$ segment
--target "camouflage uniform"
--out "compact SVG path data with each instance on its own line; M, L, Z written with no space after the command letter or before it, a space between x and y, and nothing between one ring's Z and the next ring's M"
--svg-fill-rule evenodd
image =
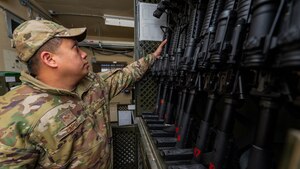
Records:
M109 122L109 102L114 96L140 78L156 58L152 55L148 55L122 69L118 69L110 72L97 74L91 72L82 79L74 90L70 91L54 88L36 79L25 72L20 73L23 84L17 88L0 97L0 168L61 168L102 169L111 168L111 128ZM42 20L38 21L33 20L22 23L14 32L14 41L16 48L19 53L19 59L24 62L28 61L38 49L50 39L55 37L68 38L74 38L78 41L84 40L86 33L86 28L75 28L69 29L50 21Z
M91 73L82 80L75 90L71 92L50 87L46 85L24 72L22 72L21 79L23 83L21 86L9 92L0 99L0 168L83 168L81 169L111 168L111 149L110 145L111 131L109 120L109 101L123 89L130 85L141 77L154 60L152 54L147 56L129 65L125 68L106 73Z

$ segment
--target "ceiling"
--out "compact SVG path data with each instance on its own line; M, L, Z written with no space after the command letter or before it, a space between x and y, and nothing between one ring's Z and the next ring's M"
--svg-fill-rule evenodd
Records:
M88 36L94 36L99 39L105 40L124 41L134 41L134 28L130 27L126 27L114 26L105 25L104 15L111 15L134 18L134 0L32 0L30 1L36 4L40 7L57 22L69 28L74 27L88 27Z

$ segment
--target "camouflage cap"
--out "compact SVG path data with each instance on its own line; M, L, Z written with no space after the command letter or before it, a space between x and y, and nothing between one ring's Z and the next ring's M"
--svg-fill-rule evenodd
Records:
M86 28L76 28L68 29L58 24L51 21L45 20L30 20L25 22L20 25L14 30L13 37L14 44L19 54L19 59L24 62L27 62L42 45L52 38L57 37L67 38L72 37L76 38L77 41L83 41L86 36Z

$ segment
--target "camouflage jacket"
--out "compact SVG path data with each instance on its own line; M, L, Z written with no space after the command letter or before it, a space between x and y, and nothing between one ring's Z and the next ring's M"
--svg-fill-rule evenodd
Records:
M143 58L131 64L124 68L105 73L89 73L78 85L76 89L72 92L51 87L23 72L21 78L23 84L17 88L0 97L0 168L49 168L53 169L60 168L100 169L112 168L110 137L111 139L111 128L109 122L109 101L122 90L140 78L154 61L153 55L148 55Z

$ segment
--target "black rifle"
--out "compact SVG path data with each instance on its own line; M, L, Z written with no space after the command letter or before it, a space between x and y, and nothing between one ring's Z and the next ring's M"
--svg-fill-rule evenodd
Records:
M154 113L144 113L143 117L144 119L148 119L147 121L151 122L154 120L152 119L157 120L157 117L161 119L161 115L164 111L166 106L165 105L164 101L166 97L168 85L165 80L167 75L169 56L169 49L172 44L171 43L171 36L174 24L172 19L171 12L174 8L174 5L168 0L163 0L165 1L161 1L157 6L157 9L154 11L153 16L160 18L163 13L168 11L169 15L167 15L167 26L161 26L162 31L164 32L164 36L163 39L168 39L169 43L167 43L164 47L160 58L157 60L152 69L152 74L157 77L158 77L158 90L155 108Z
M211 64L218 69L222 70L219 77L219 92L224 94L224 107L221 120L217 128L214 145L211 152L207 153L208 158L204 163L211 168L219 169L224 168L233 168L233 166L229 160L232 156L233 139L234 115L236 106L240 104L240 102L245 99L245 94L248 93L244 84L248 84L243 76L245 71L240 69L240 62L242 54L242 45L246 35L250 14L250 8L253 1L239 1L238 6L235 13L234 7L238 1L231 1L232 8L227 8L220 14L217 32L227 32L224 34L217 33L214 44L211 47ZM194 156L198 156L201 150L195 148L194 152L195 152ZM235 23L233 28L233 23Z
M217 19L223 7L224 1L209 1L208 6L204 20L204 24L202 25L201 34L198 36L202 39L198 44L196 51L198 53L194 53L193 57L189 58L185 58L182 71L185 72L187 71L184 71L190 69L190 73L189 78L187 82L193 85L190 89L189 99L185 109L187 111L181 113L181 120L179 124L179 132L177 138L176 149L164 151L165 156L179 156L183 151L187 151L192 152L191 148L187 150L181 149L186 147L187 139L188 139L189 127L191 123L191 119L190 116L195 95L197 89L202 91L202 74L206 69L202 67L200 71L196 71L198 66L205 62L210 62L208 58L201 60L201 57L205 57L208 52L208 48L203 48L202 44L206 44L208 47L213 41L216 28L217 24ZM212 73L212 76L207 76L209 82L211 79L216 80ZM208 106L211 106L210 97L209 95L208 102ZM199 64L198 60L203 61ZM206 85L207 89L211 88ZM210 111L209 109L209 114L211 114Z
M168 92L164 89L167 88L168 83L165 83L166 73L165 73L167 68L168 60L169 55L168 54L170 43L167 43L164 47L161 55L162 55L154 64L152 71L153 76L157 78L158 80L158 91L156 99L155 109L154 112L147 113L143 113L142 117L147 121L151 122L153 119L156 120L160 117L160 112L161 112L165 109L165 105L164 101L166 97L166 92ZM164 33L164 39L166 39L170 40L171 33L171 28L169 27L161 26L161 28Z
M172 121L170 117L175 116L170 109L173 102L174 91L178 88L178 93L175 122L178 130L175 148L169 149L162 149L161 153L166 160L181 160L190 155L191 150L194 152L194 159L195 165L168 165L169 169L198 168L202 169L211 168L219 169L234 168L233 165L237 165L236 159L231 156L235 109L248 93L260 101L260 109L254 141L249 151L242 156L247 158L247 164L237 167L241 169L273 169L275 165L272 153L272 140L278 109L287 102L300 105L299 100L295 100L292 90L299 87L293 78L299 78L297 74L300 67L300 38L299 33L300 0L227 0L224 7L216 9L216 4L222 0L210 0L207 10L210 17L206 17L200 33L198 31L198 38L194 41L188 33L187 37L186 47L182 56L182 48L180 48L180 57L175 58L181 58L180 67L174 68L173 52L169 52L169 67L167 75L163 79L168 82L166 97L165 120ZM192 108L195 101L195 94L200 91L208 95L205 112L200 113L203 115L194 150L186 149L188 137L191 133L190 129ZM216 128L212 128L214 117L215 104L220 97L224 99L221 119ZM253 85L252 91L244 90L247 85ZM180 39L178 44L173 44L171 48L184 42ZM198 2L194 0L189 0L190 5ZM233 8L238 1L237 10ZM250 78L253 78L251 83L247 83ZM249 78L248 72L252 73ZM246 161L241 160L240 164Z
M190 4L192 11L190 21L189 19L188 33L186 37L186 41L187 41L183 56L180 62L179 82L181 82L180 84L184 85L185 86L187 78L187 74L192 66L193 61L192 61L197 43L199 43L200 39L200 29L202 26L205 13L206 12L207 0L198 0L200 1L195 1L195 3L191 5ZM186 96L187 92L187 88L183 86L182 93L182 98L181 100L179 112L178 112L175 124L177 133L179 132L179 126L183 117L183 114L185 110Z
M188 24L187 23L188 20L183 18L188 18L188 8L187 4L182 4L186 7L180 12L179 12L176 19L177 21L175 33L173 34L172 39L175 41L171 47L170 58L170 64L168 74L168 82L170 87L168 92L168 96L166 109L164 115L165 122L166 126L169 126L170 123L174 123L174 119L176 115L177 118L178 113L182 108L181 106L183 102L184 103L186 95L184 91L186 90L181 90L181 84L183 83L177 83L174 81L179 79L178 72L180 61L182 58L183 51L184 49L183 48L186 42L185 41L187 29L186 29ZM173 136L173 138L168 137L171 135L167 135L165 138L163 135L159 135L161 136L154 139L158 147L174 146L172 145L175 144L176 140ZM177 88L178 93L177 106L176 113L172 111L172 106L174 100L173 97L174 89ZM164 127L165 131L175 131L175 130L174 126L170 126L172 127Z
M164 119L166 124L173 124L175 119L176 113L174 113L175 109L173 108L175 104L174 103L180 103L180 98L177 100L179 101L175 102L173 93L174 93L177 88L180 88L180 84L177 84L176 81L178 80L179 62L182 57L184 49L187 30L187 23L188 17L189 15L185 12L189 12L186 4L186 8L183 13L179 13L177 16L177 21L178 25L173 38L174 38L174 46L172 46L170 58L170 62L169 71L168 73L169 77L170 89L169 93L167 106ZM179 93L178 96L180 97L181 92L177 92ZM177 106L177 109L179 109L179 106Z
M177 78L179 64L179 60L181 59L183 51L183 47L185 43L185 37L187 25L187 19L183 18L188 18L187 15L188 9L186 4L186 9L179 12L177 8L173 4L172 12L168 12L168 17L172 21L173 25L171 28L172 32L173 32L168 43L170 43L168 53L168 60L165 59L162 65L164 71L161 73L164 77L162 81L164 84L162 88L162 94L159 100L160 104L159 113L159 122L161 121L167 124L173 123L175 114L173 111L174 110L173 105L174 107L176 101L173 96L176 96L176 89L179 85L174 81L178 79ZM153 124L148 125L148 127L156 130L151 130L152 136L156 136L160 137L164 135L168 137L173 135L168 132L160 131L164 128L166 128L170 125L165 125L163 123L159 124ZM178 95L179 97L178 101L182 100L180 96L181 96L180 91ZM176 131L174 127L170 132L173 133L172 131ZM177 110L181 107L177 106Z
M181 122L186 111L190 112L192 107L188 105L193 103L195 91L193 88L190 92L187 92L190 86L194 86L195 76L195 68L192 68L194 51L195 48L200 39L200 28L202 25L204 17L206 4L207 4L207 0L197 1L197 3L189 6L192 10L190 16L191 16L189 21L186 38L186 46L184 50L183 56L179 62L179 73L178 80L180 85L182 86L179 95L178 101L181 101L177 104L179 105L178 109L175 122L176 128L176 133L180 132L179 131L179 126ZM156 140L164 146L168 145L170 146L176 143L176 138L160 138ZM183 136L183 140L177 139L177 143L188 139ZM189 109L186 108L189 107ZM164 154L164 152L161 153Z
M208 97L205 110L203 113L203 117L200 122L200 126L198 132L195 148L194 150L200 150L194 153L194 161L200 162L201 153L205 153L205 146L208 139L213 118L214 112L214 106L217 100L217 94L216 90L218 85L218 71L215 69L210 69L210 54L209 50L210 46L214 43L218 21L218 16L219 18L221 12L223 11L224 1L219 1L210 1L209 4L208 9L204 23L205 23L202 29L201 34L203 38L201 45L201 49L199 50L198 57L198 67L203 73L202 75L204 79L204 90L208 92ZM227 5L230 1L226 1Z
M250 93L252 95L260 98L260 112L254 141L249 154L247 169L269 169L273 168L271 148L278 108L279 102L282 92L280 87L281 81L276 75L276 71L272 67L275 57L271 57L275 55L273 50L275 40L278 33L279 24L283 15L283 10L285 5L285 1L269 0L255 0L253 4L252 19L249 34L244 48L245 52L245 57L243 61L244 66L256 73L257 79L257 86L252 89Z
M197 89L199 89L198 85L200 85L200 75L196 71L196 67L197 59L193 56L195 56L195 50L197 43L199 43L201 39L200 34L200 29L203 25L203 22L205 17L206 7L208 2L206 0L202 0L197 2L193 9L192 14L192 19L189 25L188 41L183 57L181 66L180 71L181 78L186 80L185 86L185 90L189 90L187 103L182 105L177 125L177 137L176 148L186 148L186 143L188 139L188 135L190 123L190 116L192 109Z
M169 64L169 56L170 48L173 44L173 42L171 38L173 32L172 29L170 21L165 31L165 38L168 39L169 43L164 48L164 49L161 62L162 63L160 71L160 79L161 77L160 83L163 83L162 92L161 98L159 99L160 101L159 107L158 111L159 119L163 119L164 114L166 106L165 99L166 101L168 86L169 85L166 79L167 79L167 75Z
M300 60L299 55L300 43L299 30L300 20L299 22L300 11L299 9L300 5L299 1L293 0L286 0L286 3L288 3L287 7L286 16L282 24L282 27L278 36L277 44L277 48L279 48L279 56L276 63L277 67L291 69L299 70Z

